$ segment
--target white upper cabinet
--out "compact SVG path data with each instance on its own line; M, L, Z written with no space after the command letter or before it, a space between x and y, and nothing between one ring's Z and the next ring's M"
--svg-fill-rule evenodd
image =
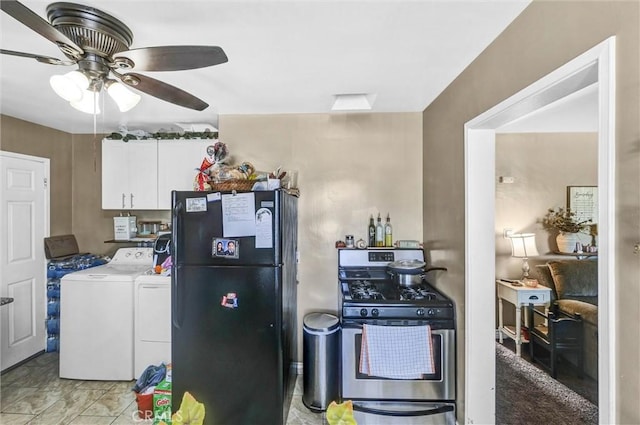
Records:
M102 209L141 210L169 210L171 206L171 190L193 190L193 183L206 152L207 147L215 144L216 139L140 140L132 140L128 141L104 139L102 143Z
M158 169L157 157L158 153L158 141L154 139L146 140L132 140L128 141L104 139L102 143L102 209L158 209L158 185L157 181Z
M193 184L201 164L206 155L206 148L216 143L216 139L182 139L178 140L162 140L158 142L158 209L171 209L171 190L193 190Z

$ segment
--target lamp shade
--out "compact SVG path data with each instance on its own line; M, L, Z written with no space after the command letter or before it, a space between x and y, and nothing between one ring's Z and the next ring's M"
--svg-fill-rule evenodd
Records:
M521 258L527 258L539 255L536 245L534 233L524 233L520 234L512 234L510 238L512 250L512 257Z

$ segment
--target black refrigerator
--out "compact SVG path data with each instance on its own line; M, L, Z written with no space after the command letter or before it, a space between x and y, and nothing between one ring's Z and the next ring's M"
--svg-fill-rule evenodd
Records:
M172 411L176 413L186 390L205 406L205 425L232 425L282 424L286 421L296 376L295 367L297 344L296 320L297 252L297 198L283 190L248 192L172 192L172 238L173 242L172 297Z

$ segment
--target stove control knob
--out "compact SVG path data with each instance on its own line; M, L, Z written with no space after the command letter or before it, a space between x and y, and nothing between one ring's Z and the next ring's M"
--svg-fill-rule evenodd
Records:
M363 317L366 317L368 313L366 309L364 308L363 307L360 311L360 315Z
M372 308L371 314L374 318L375 317L379 316L379 310L375 308L373 310Z
M434 309L430 309L427 311L427 315L430 317L431 317L435 316L436 312Z
M425 312L423 308L418 308L416 312L417 316L421 316L420 317L424 316Z

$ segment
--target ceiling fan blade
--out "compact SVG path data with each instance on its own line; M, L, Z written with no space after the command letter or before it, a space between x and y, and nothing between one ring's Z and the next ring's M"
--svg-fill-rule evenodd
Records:
M0 49L0 54L5 54L9 55L22 57L35 59L39 62L54 65L64 65L66 66L75 64L77 62L69 61L65 61L55 58L46 56L38 55L27 53L14 51L10 50Z
M206 109L210 105L198 98L174 86L141 74L133 73L122 74L114 73L122 82L128 86L136 89L150 95L174 104L199 111Z
M14 0L2 0L0 3L0 9L37 33L56 44L62 49L65 54L69 54L77 59L84 53L83 49L75 44L73 41L63 34L34 12L19 2Z
M134 62L133 67L138 71L172 71L194 69L216 65L227 62L228 59L223 49L217 46L158 46L128 50L117 53L113 60L118 66L118 58L126 58Z

